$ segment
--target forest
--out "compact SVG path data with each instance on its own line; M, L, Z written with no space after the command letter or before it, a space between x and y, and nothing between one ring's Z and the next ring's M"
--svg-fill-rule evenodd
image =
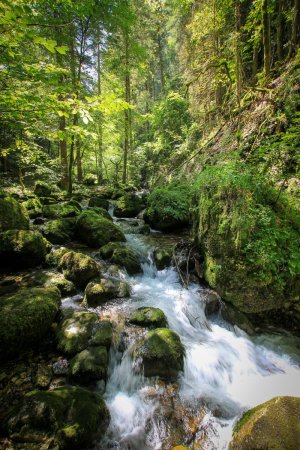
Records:
M300 441L300 0L0 0L0 450L299 450Z

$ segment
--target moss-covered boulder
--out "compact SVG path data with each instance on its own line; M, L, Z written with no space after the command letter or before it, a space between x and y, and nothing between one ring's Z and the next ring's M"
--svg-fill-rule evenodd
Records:
M76 293L76 289L75 284L70 281L64 278L62 274L48 270L39 270L28 274L22 278L22 285L29 287L36 287L38 286L47 288L50 287L56 287L60 292L62 296L68 296L72 295Z
M86 287L84 300L88 306L95 307L100 305L111 299L128 297L130 295L129 284L123 281L106 278L102 278L95 281L90 282Z
M142 272L141 264L136 254L130 249L118 243L111 242L104 246L100 248L100 255L105 259L109 260L113 264L123 267L127 270L128 274L132 275L137 274Z
M108 220L113 221L112 217L111 216L107 210L103 208L99 207L93 207L89 208L89 211L92 211L96 213L103 218L107 219Z
M75 381L81 384L89 384L90 382L104 380L105 382L107 377L108 359L108 355L106 347L102 346L95 346L84 350L79 353L70 361L70 365L68 374L70 379Z
M48 184L47 183L42 181L38 181L35 185L34 194L39 197L48 197L51 195L52 191L52 187Z
M206 281L226 300L246 314L265 317L271 312L275 318L281 318L282 326L286 321L299 327L300 311L300 267L298 263L300 259L300 225L299 216L284 196L267 184L258 176L251 173L242 166L226 168L226 166L207 169L201 174L195 187L195 192L198 209L194 219L195 238L205 257L204 273Z
M148 201L148 206L144 215L144 219L152 228L166 232L180 229L189 225L190 188L186 185L169 185L171 186L156 188L150 195Z
M295 450L299 447L300 437L300 428L299 424L300 410L300 397L277 397L248 411L244 415L236 425L234 430L233 439L230 445L230 450L259 450L263 449L282 450Z
M170 248L169 250L165 249L155 249L154 254L153 253L155 263L158 270L162 270L170 266L171 265L172 257L172 251Z
M94 259L84 254L78 252L70 251L71 252L64 253L60 260L59 264L58 269L61 270L65 278L75 283L79 287L84 288L88 282L99 275L99 267Z
M115 203L114 216L122 218L132 218L137 216L141 210L145 208L145 200L141 197L140 197L133 193L127 193L120 197Z
M42 215L42 205L39 199L37 198L31 198L22 203L22 204L26 209L30 218L33 219L38 217Z
M144 338L137 344L132 356L141 362L145 377L157 376L163 379L170 381L177 380L178 372L183 370L184 360L184 348L178 335L170 329L164 328L159 328L148 332Z
M125 237L123 233L120 228L111 222L111 221L101 217L95 211L87 210L82 213L78 218L76 225L76 234L78 239L91 247L101 247L106 244L110 242L125 242Z
M65 218L74 217L78 216L80 213L80 209L76 206L66 203L59 203L61 204L56 204L44 205L42 210L44 217L46 217L50 219Z
M109 424L110 418L109 412L101 396L96 393L90 391L79 387L71 386L66 387L62 387L49 391L33 391L26 394L19 405L9 409L7 414L6 427L9 435L13 442L23 442L26 449L26 443L32 449L50 448L55 448L58 450L80 450L92 447L94 441L102 436L105 432Z
M94 346L103 346L107 348L108 351L112 343L113 337L113 328L111 322L107 320L103 320L95 324L93 329L93 333L91 341L91 345Z
M12 197L6 196L0 196L0 231L4 231L14 229L23 229L25 230L29 228L29 218L28 213L25 207Z
M107 211L109 208L109 200L101 195L96 195L98 196L92 196L94 197L90 198L88 205L90 207L97 207L102 208Z
M165 328L167 325L167 319L164 313L161 309L157 308L149 307L141 307L136 310L129 318L129 322L136 325L155 329L156 328Z
M50 252L48 253L46 257L45 264L46 267L50 267L57 268L59 265L61 259L64 254L69 252L69 250L68 249L64 247L59 247L61 248L52 248Z
M41 231L46 238L53 244L63 244L68 242L73 239L74 235L75 225L75 218L67 218L65 219L61 219L51 220L43 225L41 228Z
M48 243L39 232L27 230L9 230L0 234L0 267L9 267L15 269L33 267L43 263L45 259L48 249Z
M71 355L72 356L80 352L88 347L90 338L91 339L94 326L98 323L98 318L97 314L85 311L65 310L61 321L56 330L56 336L58 349L67 355Z
M41 341L49 332L60 307L60 294L57 288L32 288L30 289L21 289L16 293L11 295L3 296L0 302L0 353L1 357L10 357L28 350L34 346L38 345Z

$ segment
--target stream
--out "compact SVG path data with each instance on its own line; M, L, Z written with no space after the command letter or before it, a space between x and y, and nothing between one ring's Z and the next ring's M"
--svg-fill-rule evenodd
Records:
M178 384L168 384L155 379L144 378L137 370L130 356L130 350L138 337L136 327L126 326L124 319L119 331L123 338L123 348L113 347L110 352L109 374L104 396L111 414L111 423L108 431L98 446L99 450L113 449L124 450L146 450L171 449L176 445L186 445L194 449L224 450L228 448L234 424L244 411L279 395L300 396L300 339L283 332L277 332L251 337L237 327L225 322L219 313L206 318L204 311L205 303L203 294L206 288L198 284L193 284L187 289L182 287L176 270L172 267L158 272L152 259L153 249L162 245L162 241L169 238L158 233L152 233L148 236L129 233L130 229L129 222L119 221L126 234L127 244L138 253L142 262L143 274L131 277L124 275L133 290L130 299L109 303L97 311L105 318L126 317L137 308L143 306L157 307L163 310L168 320L169 327L179 335L186 351L184 370L178 380Z

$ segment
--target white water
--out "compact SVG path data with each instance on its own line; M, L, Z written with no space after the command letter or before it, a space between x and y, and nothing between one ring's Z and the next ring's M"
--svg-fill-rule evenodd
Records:
M122 304L122 310L128 314L140 306L151 306L161 308L167 317L170 328L178 333L186 350L184 370L179 379L179 398L182 404L191 406L195 414L205 405L206 413L204 420L210 425L211 430L208 442L203 448L220 450L227 449L230 441L234 422L245 410L279 395L289 395L300 396L300 344L297 338L280 335L263 335L252 339L236 327L232 327L218 316L210 320L205 317L203 299L199 285L192 285L188 290L182 288L175 270L171 268L158 272L152 264L149 251L150 247L144 244L145 237L128 235L129 244L140 254L143 262L144 275L128 278L134 290L131 299ZM110 357L110 372L105 396L111 415L111 425L101 449L112 448L122 450L145 450L166 449L163 443L168 434L167 420L162 420L163 412L160 400L164 387L135 373L128 349L123 355L112 350ZM184 444L183 440L176 445Z

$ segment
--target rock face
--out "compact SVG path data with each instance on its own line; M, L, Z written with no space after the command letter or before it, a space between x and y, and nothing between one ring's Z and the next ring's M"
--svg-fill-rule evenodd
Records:
M27 230L29 227L29 217L26 208L20 204L13 197L5 196L0 198L0 232L3 231L15 229L23 230Z
M69 370L69 378L81 384L87 384L91 382L96 381L102 380L106 381L108 364L108 355L106 347L102 346L96 346L84 350L79 353L71 360Z
M56 336L59 350L63 352L64 354L72 356L87 348L94 328L98 322L98 318L97 314L83 311L66 310L68 311L64 311L64 315L62 320L59 324L56 331Z
M78 239L86 244L91 247L101 247L106 244L110 242L125 242L125 237L122 231L114 224L109 220L101 217L96 212L87 210L83 212L78 218L76 225L76 234Z
M2 297L0 304L0 356L7 357L13 356L38 344L41 340L50 330L51 326L60 307L60 294L57 288L33 288L29 289L21 289L15 294Z
M82 388L72 386L59 388L49 391L33 391L26 394L20 405L11 409L8 413L8 418L6 427L13 440L24 442L36 446L30 448L43 448L51 443L52 448L67 450L90 448L96 438L99 438L107 429L110 419L109 412L101 396Z
M106 278L102 278L97 281L93 281L88 284L85 290L85 301L88 306L95 307L100 305L111 299L128 297L130 293L129 286L126 282Z
M147 333L145 337L138 343L133 355L135 359L141 360L146 378L147 377L158 376L163 379L171 381L177 379L178 372L183 370L184 356L184 348L178 335L174 332L165 328L159 328Z
M149 307L140 307L130 316L129 321L130 323L144 327L154 328L165 328L167 325L167 319L164 313L161 309L157 308Z
M59 263L59 270L62 270L63 274L65 278L75 283L78 287L84 288L90 280L98 276L99 274L99 268L95 260L88 256L81 253L71 251L71 252L64 253Z
M47 245L46 241L40 233L36 231L24 230L9 230L0 234L0 266L7 267L11 267L15 269L33 267L38 265L44 262L47 252Z
M41 227L41 230L44 236L53 244L63 244L68 242L73 239L74 234L75 222L73 218L69 218L67 219L63 219L51 220Z
M132 250L128 248L117 243L109 243L101 248L100 251L101 256L105 259L107 259L113 264L115 264L125 268L129 275L134 275L142 272L141 265L138 258Z
M133 193L127 193L122 196L117 200L115 204L114 215L120 218L131 218L136 217L139 213L145 206L145 201Z
M300 415L300 398L292 397L277 397L248 411L244 415L235 427L234 432L233 439L230 445L230 450L259 450L263 449L282 450L295 450L299 447L300 437L299 417Z

